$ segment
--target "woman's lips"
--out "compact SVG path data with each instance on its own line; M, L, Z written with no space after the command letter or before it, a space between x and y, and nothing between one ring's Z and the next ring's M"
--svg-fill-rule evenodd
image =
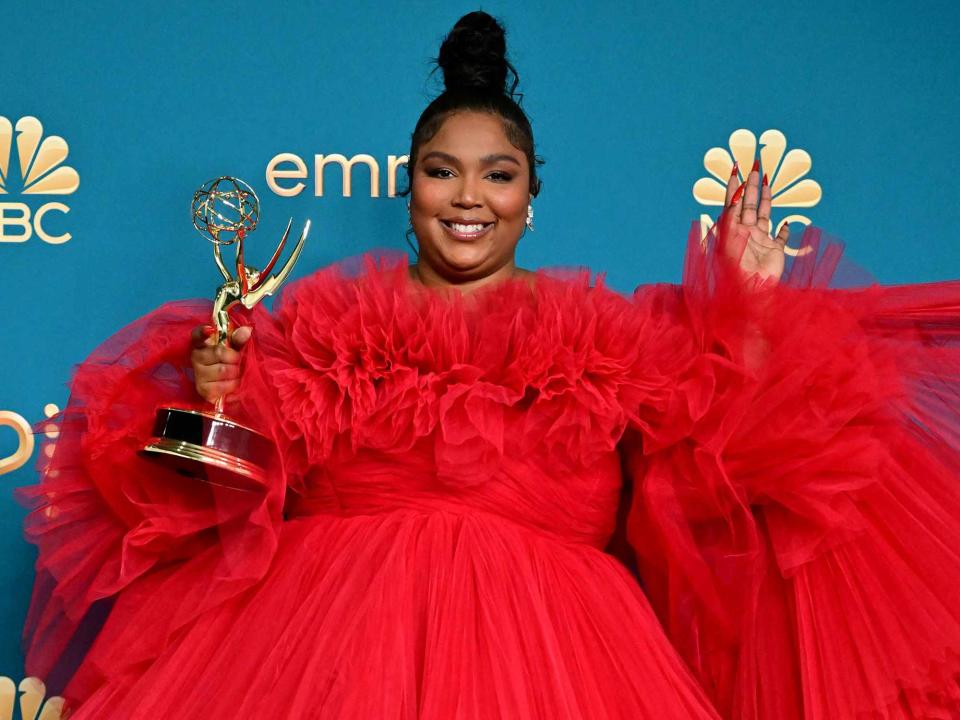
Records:
M447 233L456 239L462 241L472 241L481 237L491 230L495 223L464 223L440 220L441 224Z

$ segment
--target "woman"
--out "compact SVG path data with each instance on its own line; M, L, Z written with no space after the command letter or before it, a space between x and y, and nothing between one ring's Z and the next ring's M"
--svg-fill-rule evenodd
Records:
M819 289L837 259L829 247L817 260L816 232L804 235L810 251L783 277L786 232L768 239L770 193L755 164L742 186L732 174L718 236L690 240L683 286L640 287L628 300L582 274L518 269L514 255L539 188L532 130L511 96L502 28L487 14L471 13L458 22L440 50L447 90L426 109L414 132L410 157L410 220L419 245L416 264L389 255L323 269L288 287L273 310L235 316L234 348L214 348L196 323L209 314L209 303L166 305L107 341L77 372L57 449L40 485L23 492L36 504L26 531L40 549L36 590L26 633L29 673L62 672L78 624L82 659L66 690L77 720L93 718L925 718L960 712L960 554L958 386L960 283L842 292ZM279 450L263 493L240 493L180 477L138 456L157 404L196 397L228 396L228 409L268 432ZM83 617L110 598L109 616L86 650Z

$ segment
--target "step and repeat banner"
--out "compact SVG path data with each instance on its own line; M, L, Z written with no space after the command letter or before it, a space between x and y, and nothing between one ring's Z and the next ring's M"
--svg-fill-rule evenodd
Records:
M170 299L211 296L220 282L209 244L191 226L193 192L208 179L229 174L247 181L260 196L260 226L245 242L248 262L266 262L291 217L296 231L309 218L314 227L292 276L300 277L337 259L377 248L406 249L405 163L415 119L441 87L430 63L450 26L473 5L457 2L276 4L239 0L233 3L20 2L0 4L5 31L0 47L0 266L3 290L0 317L0 584L0 718L54 718L56 701L44 703L43 679L24 678L19 639L31 588L34 551L21 537L24 510L13 501L12 488L35 482L38 454L52 451L57 428L41 424L67 403L72 367L118 328ZM564 4L515 0L483 6L503 21L543 165L543 192L534 202L537 230L524 236L518 251L521 266L590 266L623 292L645 282L678 281L689 222L715 217L733 158L748 167L756 153L772 179L774 222L813 223L846 242L848 257L883 284L933 281L960 276L955 160L960 154L956 78L960 69L960 11L953 2L838 4L827 0L767 4L758 11L706 2Z

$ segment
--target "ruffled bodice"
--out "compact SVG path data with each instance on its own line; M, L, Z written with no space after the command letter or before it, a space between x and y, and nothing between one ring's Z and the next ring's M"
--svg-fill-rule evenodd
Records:
M409 279L406 255L378 252L335 264L288 285L272 308L232 314L255 331L242 354L241 383L226 409L268 434L278 450L259 492L237 492L180 476L140 455L158 405L198 403L188 357L190 329L209 318L210 303L170 303L118 332L77 368L54 453L41 453L42 482L17 493L31 508L25 535L39 547L36 583L24 634L28 671L46 677L69 672L71 656L84 658L67 689L83 720L276 716L275 697L288 700L283 717L395 717L410 720L696 718L823 720L946 718L960 711L960 493L960 281L901 288L825 289L841 253L809 229L802 253L778 285L744 277L731 259L736 238L700 238L698 223L689 237L682 285L649 285L623 297L586 271L543 270L471 292L427 289ZM87 628L91 606L114 603L99 635Z
M629 419L625 407L643 380L637 371L639 321L632 324L628 301L582 272L561 277L538 271L531 280L519 277L464 296L455 291L428 290L408 278L406 257L365 257L363 274L349 276L336 266L299 281L286 292L268 327L258 321L253 343L280 403L282 446L292 486L299 496L290 502L293 515L320 512L351 514L386 511L394 507L469 508L494 513L555 536L603 548L613 530L622 481L617 446Z

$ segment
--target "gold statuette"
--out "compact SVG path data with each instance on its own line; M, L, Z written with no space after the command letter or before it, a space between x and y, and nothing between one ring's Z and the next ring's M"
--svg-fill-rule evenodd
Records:
M271 274L287 241L292 223L291 219L271 259L262 272L246 264L244 258L244 240L257 226L259 219L259 199L251 187L236 178L224 176L205 183L194 195L192 205L193 225L214 247L214 258L225 281L218 289L214 300L213 319L218 344L226 344L230 334L228 310L238 303L249 309L279 288L289 275L309 234L310 224L308 220L289 258L276 273ZM272 450L270 441L262 434L230 418L223 413L224 399L221 395L211 409L164 407L157 408L153 436L142 452L172 465L179 473L217 484L241 490L255 489L263 484L266 462ZM235 276L230 273L222 258L221 247L236 246Z

